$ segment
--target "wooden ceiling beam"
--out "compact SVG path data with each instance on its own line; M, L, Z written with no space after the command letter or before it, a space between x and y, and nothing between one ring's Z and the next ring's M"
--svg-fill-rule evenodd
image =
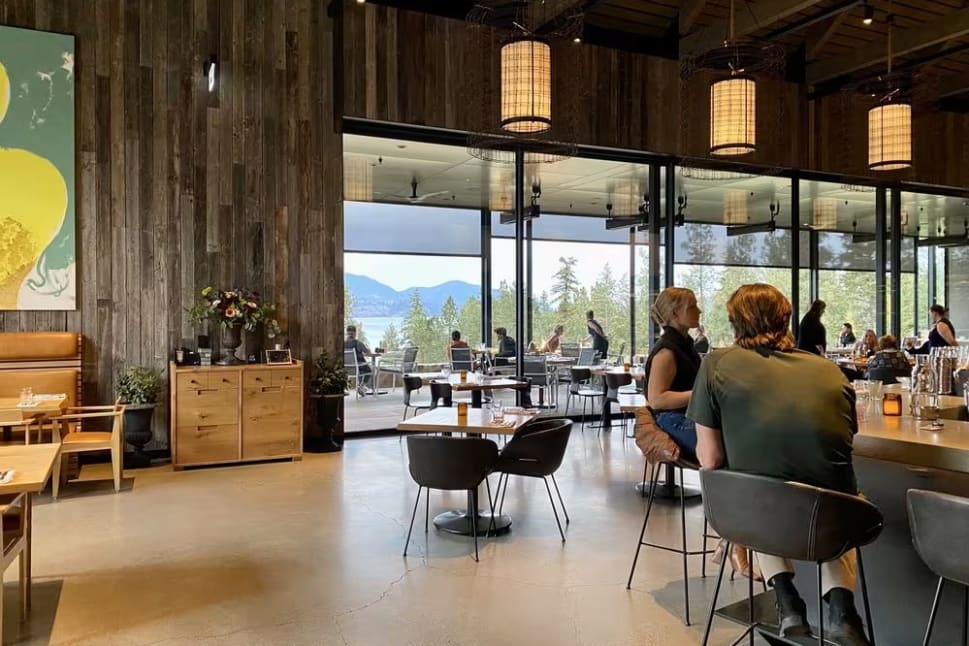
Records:
M969 9L962 9L952 13L938 17L918 27L896 31L893 35L893 56L901 56L969 34ZM814 85L819 84L883 62L887 60L887 42L881 41L856 50L850 54L832 59L827 59L807 64L807 83Z
M817 5L821 0L765 0L754 5L742 5L736 10L734 30L735 37L742 37ZM684 53L699 53L720 46L728 36L729 20L720 20L680 39L680 51Z
M942 99L969 92L969 75L963 74L953 74L941 78L939 81L934 93L938 98Z
M679 32L681 36L689 33L697 19L706 5L708 0L683 0L680 6L677 19Z
M840 13L825 23L817 25L808 35L805 45L805 56L808 61L814 61L833 36L838 30L846 18L847 13Z

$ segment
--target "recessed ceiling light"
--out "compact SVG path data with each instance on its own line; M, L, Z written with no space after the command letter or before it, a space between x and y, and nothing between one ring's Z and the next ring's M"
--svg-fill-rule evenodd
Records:
M578 44L582 42L582 40L581 36L577 36L573 38L573 42Z
M404 144L398 144L397 147L399 149L405 149L408 147Z
M874 7L869 4L865 1L864 7L864 11L862 23L866 25L871 25L873 21L874 15Z

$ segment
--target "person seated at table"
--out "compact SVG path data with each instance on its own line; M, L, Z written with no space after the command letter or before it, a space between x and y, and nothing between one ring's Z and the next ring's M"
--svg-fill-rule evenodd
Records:
M839 346L846 347L856 343L856 338L853 332L853 328L851 322L844 322L839 338Z
M685 414L701 360L688 333L689 329L698 327L701 312L697 304L694 292L686 288L668 287L659 294L651 309L651 318L662 327L662 334L651 350L645 364L646 390L647 398L657 426L671 437L680 449L681 457L695 462L696 434L693 422Z
M710 350L710 346L709 341L705 334L705 330L703 326L699 325L696 330L696 335L693 340L694 347L699 354L707 354Z
M548 353L558 353L560 348L561 340L564 335L564 326L560 324L555 326L551 335L545 341L540 348L540 351Z
M878 350L878 338L874 331L875 330L868 329L861 340L857 341L853 349L853 355L857 357L869 357L874 355Z
M911 366L906 355L899 349L896 337L889 335L885 335L878 340L878 350L871 358L868 364L868 378L874 380L879 380L886 384L892 384L897 383L897 377L908 377L911 373Z
M515 357L517 353L516 341L511 337L507 335L507 330L503 327L497 327L494 331L497 337L498 343L495 365L508 365L508 358Z
M448 356L450 356L450 350L456 348L467 348L469 347L468 343L461 338L461 334L459 330L455 330L451 332L451 340L446 348Z
M357 327L349 324L346 328L346 337L344 343L344 350L354 350L359 378L358 377L357 389L360 394L365 394L367 384L369 384L372 378L372 369L370 365L367 361L366 357L374 356L369 347L357 338Z
M703 360L686 415L695 422L698 439L697 454L703 469L726 469L793 481L856 495L858 491L852 460L852 441L858 430L853 389L832 361L797 350L789 329L792 307L786 297L772 285L742 285L728 300L727 311L735 336L734 346L715 350ZM825 633L837 643L855 646L869 645L854 604L855 554L852 550L839 559L822 565L823 597L829 606ZM763 575L775 592L781 633L786 637L811 635L804 604L794 584L793 564L776 556L757 554ZM751 501L736 501L745 506Z

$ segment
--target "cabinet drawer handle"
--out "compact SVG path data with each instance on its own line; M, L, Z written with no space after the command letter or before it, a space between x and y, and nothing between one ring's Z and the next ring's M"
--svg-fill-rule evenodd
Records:
M219 389L215 388L200 388L198 389L197 390L197 394L200 395L204 393L207 393L218 392Z
M205 431L214 430L218 428L218 425L199 425L201 426L197 426L197 432L201 433L201 432Z
M282 386L265 386L261 388L262 393L263 392L278 392L282 390Z

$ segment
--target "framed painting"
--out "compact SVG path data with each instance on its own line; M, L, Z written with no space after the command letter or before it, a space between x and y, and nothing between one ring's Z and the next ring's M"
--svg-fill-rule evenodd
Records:
M0 26L0 310L76 310L76 262L75 119L74 36Z

